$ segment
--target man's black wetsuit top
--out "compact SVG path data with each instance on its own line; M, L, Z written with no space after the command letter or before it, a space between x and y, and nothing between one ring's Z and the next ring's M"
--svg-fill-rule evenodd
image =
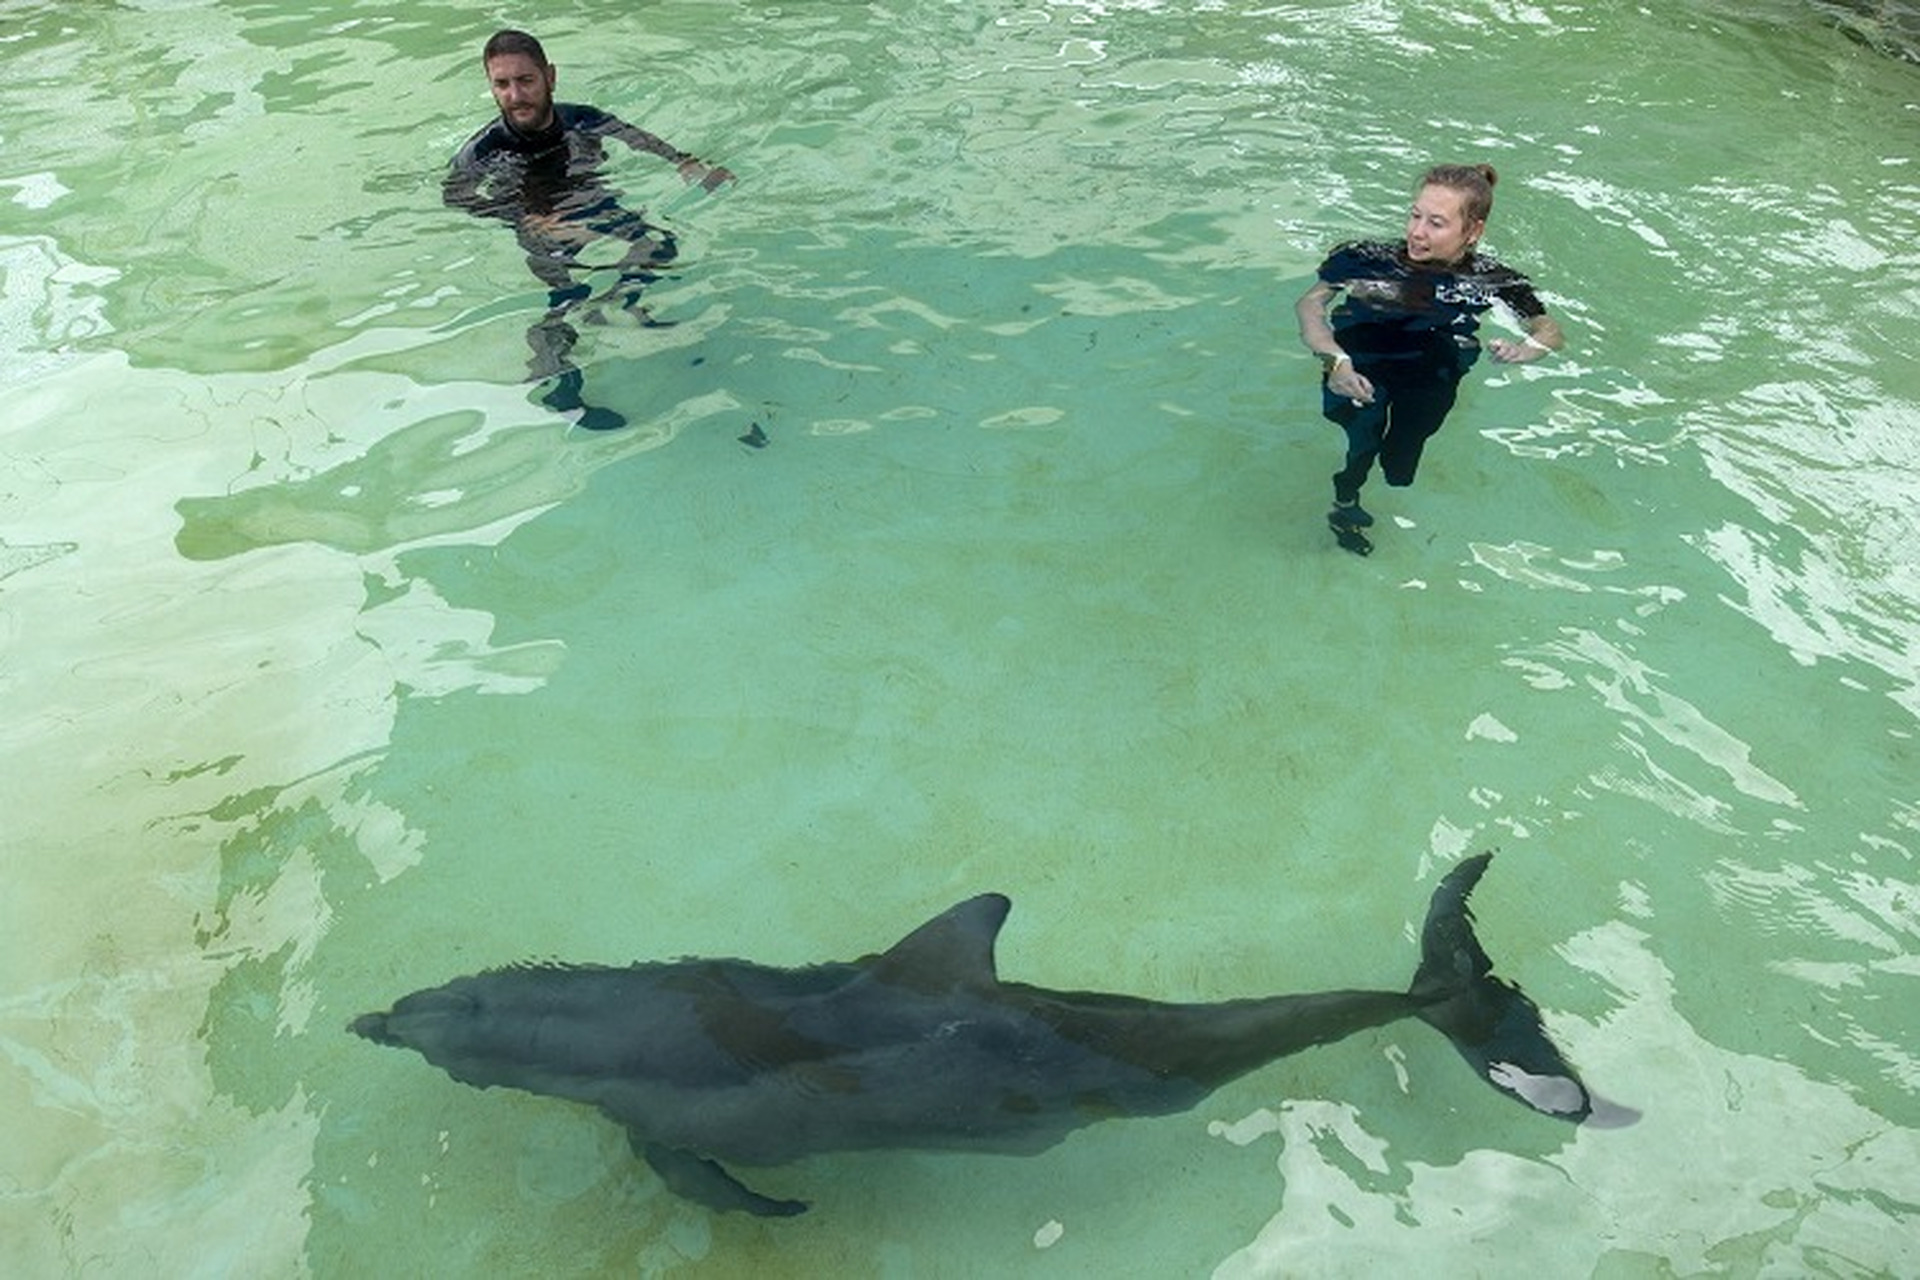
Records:
M600 180L599 169L606 159L605 138L614 137L677 165L695 157L594 106L556 102L552 124L540 133L526 134L515 129L503 118L496 118L465 142L453 160L442 191L448 205L518 225L525 216L557 215L589 224L618 211L615 193Z

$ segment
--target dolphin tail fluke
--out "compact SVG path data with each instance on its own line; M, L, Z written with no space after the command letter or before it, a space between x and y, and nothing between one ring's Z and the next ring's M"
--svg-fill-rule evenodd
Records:
M629 1129L631 1146L661 1178L669 1190L680 1196L719 1211L741 1210L762 1217L793 1216L805 1212L809 1205L802 1201L773 1199L752 1191L716 1162L685 1150L650 1141Z
M1422 938L1422 961L1408 993L1423 1004L1416 1015L1443 1033L1482 1077L1496 1089L1542 1113L1578 1122L1592 1115L1595 1102L1557 1046L1549 1038L1536 1005L1516 986L1492 975L1492 964L1474 933L1468 898L1492 858L1488 852L1466 860L1449 872L1433 894Z

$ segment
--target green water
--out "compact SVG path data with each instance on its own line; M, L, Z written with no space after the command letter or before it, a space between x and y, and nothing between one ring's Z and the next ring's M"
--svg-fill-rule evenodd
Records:
M678 233L684 256L652 304L676 328L587 331L587 385L634 425L588 436L526 398L523 334L543 304L506 231L439 206L440 166L490 109L474 55L500 14L477 5L6 5L0 35L0 745L1 1271L9 1275L1384 1275L1910 1275L1920 1272L1920 774L1920 368L1916 68L1798 4L1129 4L816 6L576 4L540 25L567 97L603 105L739 173L737 187L703 197L642 156L616 163L618 185ZM1483 935L1600 1092L1645 1114L1633 1128L1566 1130L1497 1098L1422 1026L1394 1027L1273 1064L1177 1118L1098 1125L1035 1159L880 1153L821 1158L750 1178L815 1210L794 1222L721 1217L668 1196L611 1125L566 1103L471 1089L341 1028L410 989L525 956L611 962L716 953L790 964L865 954L975 891L1013 896L1000 970L1021 981L1193 999L1405 981L1427 891L1458 856L1501 849L1476 901ZM1339 451L1290 310L1331 242L1397 232L1412 176L1433 159L1490 159L1503 173L1488 245L1532 276L1569 332L1569 353L1519 372L1478 369L1411 491L1377 491L1377 554L1339 553L1319 520Z

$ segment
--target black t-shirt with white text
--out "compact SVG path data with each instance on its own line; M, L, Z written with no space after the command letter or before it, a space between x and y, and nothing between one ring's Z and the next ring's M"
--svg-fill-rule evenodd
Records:
M1406 241L1355 241L1337 246L1318 268L1319 280L1343 292L1328 318L1340 345L1360 367L1389 360L1464 371L1478 358L1478 317L1498 303L1523 321L1547 314L1526 277L1488 255L1476 252L1463 262L1442 266L1416 263L1407 256Z

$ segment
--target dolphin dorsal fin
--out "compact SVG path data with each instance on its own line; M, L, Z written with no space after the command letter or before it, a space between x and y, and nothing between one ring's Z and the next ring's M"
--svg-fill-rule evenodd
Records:
M1002 894L988 893L963 901L924 923L884 952L866 962L868 975L877 980L918 990L936 991L964 987L987 987L997 983L994 953L995 941L1011 907L1010 900Z

